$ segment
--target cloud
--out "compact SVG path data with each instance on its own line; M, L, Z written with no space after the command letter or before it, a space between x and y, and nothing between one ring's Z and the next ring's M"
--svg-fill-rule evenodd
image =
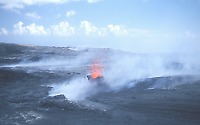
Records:
M67 17L71 17L76 15L76 11L72 10L68 11L67 10L66 15Z
M21 9L25 8L24 7L24 3L23 5L22 3L15 1L16 2L12 1L7 0L9 1L0 0L1 9L2 8L8 10Z
M68 22L61 22L57 25L54 25L50 27L50 29L53 35L60 36L70 36L74 34L75 32L75 28L71 26L70 26Z
M115 36L123 36L128 35L128 30L123 27L119 25L116 25L110 24L104 27L97 27L93 25L88 21L82 21L81 24L80 28L85 32L85 34L89 36L89 35L104 36L114 35Z
M98 31L96 30L99 30L88 21L82 21L80 25L81 29L83 29L86 35L96 34Z
M0 4L1 8L8 10L12 10L21 9L25 8L25 6L37 5L50 4L64 4L69 2L73 2L84 1L82 0L0 0ZM95 3L100 1L102 0L83 0L89 3Z
M18 22L18 23L14 25L14 34L19 35L47 35L48 34L46 30L45 32L45 28L43 26L39 26L34 23L31 24L27 26L24 26L23 22L19 21L21 22Z
M116 25L111 24L107 26L108 31L114 35L117 36L124 36L128 34L128 30L127 30L121 26L117 25Z
M25 28L28 30L28 31L30 35L46 35L47 33L45 30L43 26L37 26L37 25L33 23L33 24L30 25Z
M80 22L80 26L76 27L71 25L67 22L61 22L57 24L49 26L50 27L39 26L34 23L26 26L24 26L23 22L18 22L18 23L14 25L14 29L13 33L16 35L49 35L66 37L73 36L73 35L78 36L97 37L121 37L140 38L149 38L156 35L155 34L153 31L142 29L126 28L126 26L120 25L109 24L102 27L99 27L86 20ZM188 33L187 33L189 35L193 35Z
M69 2L74 1L78 1L76 0L0 0L0 4L2 4L2 8L9 10L16 9L22 9L26 6L35 5L50 4L60 4Z
M9 33L7 29L5 28L1 28L0 31L0 35L8 35Z
M68 22L60 22L59 24L50 26L50 28L46 28L46 31L43 25L39 26L34 23L30 24L31 25L24 26L24 23L20 21L21 22L16 23L13 27L14 27L14 29L13 33L16 35L31 35L35 36L42 35L46 35L63 36L70 36L74 34L75 32L75 31L74 27L70 26Z
M14 34L21 35L25 34L26 32L26 27L23 26L23 22L19 21L21 22L19 22L13 26L14 28Z
M75 27L71 26L68 22L60 22L59 24L53 25L48 28L44 28L44 26L39 26L34 23L27 26L24 26L23 22L18 22L18 23L14 25L14 34L19 35L45 35L50 34L56 36L67 36L78 35L85 36L83 35L90 36L100 37L111 36L116 36L118 37L125 36L129 35L128 29L127 29L124 27L123 26L110 24L104 27L99 27L95 26L91 23L88 21L83 21L80 23L80 27Z
M41 15L40 17L36 12L31 12L33 13L27 13L24 15L30 18L38 20L41 19Z

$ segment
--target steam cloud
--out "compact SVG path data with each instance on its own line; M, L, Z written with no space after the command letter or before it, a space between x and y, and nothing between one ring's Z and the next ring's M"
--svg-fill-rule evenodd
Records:
M168 76L189 75L196 75L200 73L200 64L199 62L200 60L193 55L171 55L173 54L159 55L137 54L135 55L116 55L112 56L113 60L109 66L109 69L105 71L104 75L107 82L113 84L110 84L111 88L118 89L125 86L132 86L137 82L131 82L130 84L130 81L135 81L148 78L161 77Z
M50 92L50 96L54 96L63 94L68 100L77 101L84 100L86 97L94 95L99 90L95 90L95 85L90 83L89 82L86 78L78 78L73 80L68 83L56 84L52 85L53 89Z
M98 54L108 55L108 59L102 58L101 61L103 68L103 76L108 87L110 91L119 90L125 87L133 87L138 81L143 80L147 78L161 77L172 76L195 75L199 75L200 71L200 60L197 55L193 54L184 55L178 54L140 54L124 53L118 52L114 52L113 53L111 49L109 52ZM55 84L51 86L54 88L50 92L51 97L55 95L61 94L65 95L66 98L70 100L82 100L95 94L101 91L98 87L90 83L87 79L83 78L76 78L71 81L60 85ZM87 58L83 56L79 57L80 63L79 65L82 65L82 62L92 62L87 59L91 60L96 55L90 55L90 58ZM154 85L153 88L161 88L166 85L161 83L157 83L160 85ZM179 82L184 83L184 80ZM171 86L175 86L175 84Z
M133 87L138 81L148 79L146 78L162 77L173 76L196 75L200 75L200 59L197 54L136 54L123 52L119 51L115 51L110 49L107 50L103 49L90 49L82 53L78 56L72 58L68 58L60 57L58 58L44 59L38 62L32 62L26 63L24 62L20 64L14 65L9 65L9 67L28 67L35 66L46 69L51 70L64 70L68 72L72 71L76 66L77 71L81 73L80 77L73 78L71 81L67 81L63 83L56 83L51 85L53 89L49 93L50 96L54 96L62 94L69 100L76 101L83 100L99 92L104 91L95 84L90 83L86 77L86 75L90 73L89 71L89 67L92 63L94 59L98 59L103 67L103 76L106 86L110 89L108 91L119 90L125 87ZM163 84L159 83L156 85L152 86L152 88L162 88ZM80 67L86 67L84 72ZM182 80L181 83L185 83Z

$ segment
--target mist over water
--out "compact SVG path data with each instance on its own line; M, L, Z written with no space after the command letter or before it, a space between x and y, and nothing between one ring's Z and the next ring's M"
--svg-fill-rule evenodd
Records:
M12 65L4 65L3 67L19 68L23 68L30 72L37 72L38 70L59 71L61 70L65 72L67 78L67 72L76 72L81 74L77 77L72 77L72 79L61 83L56 83L49 85L53 88L49 92L49 96L54 96L63 94L68 100L76 101L83 100L96 94L103 91L119 91L124 88L129 88L133 87L138 84L148 78L162 77L175 76L185 76L189 75L192 76L200 74L200 59L198 54L149 54L138 54L119 51L114 50L110 49L89 49L84 51L76 50L72 50L79 53L78 55L74 56L67 57L63 56L54 56L47 58L43 58L38 61L29 61L25 60L18 64ZM103 67L102 71L102 75L105 83L104 83L107 88L108 89L104 90L96 84L94 84L85 77L90 74L90 65L97 62ZM150 88L157 89L164 88L167 84L160 82ZM179 84L169 83L174 87L177 85L185 83L183 79Z
M148 78L175 76L200 75L200 59L194 54L182 55L184 54L143 54L121 53L111 52L106 54L109 55L107 59L103 58L99 58L100 62L103 67L103 77L105 81L106 85L109 89L106 91L119 91L124 88L128 88L133 87L139 82ZM54 88L48 93L52 96L62 94L68 99L77 101L79 100L83 100L93 95L102 91L98 87L90 83L84 76L80 78L75 78L71 81L65 83L59 84L55 83L52 87ZM83 65L82 62L91 62L90 59L94 58L92 54L91 58L86 58L82 56L78 58L81 60L79 65ZM151 87L157 89L161 88L165 88L166 83L156 83L159 85L155 85ZM178 84L174 83L169 83L171 87L185 83L187 81L183 80ZM196 80L198 79L193 79Z
M148 78L159 77L169 76L186 75L192 75L199 74L200 72L200 65L199 60L195 55L194 57L187 55L189 56L183 55L170 55L172 54L166 55L155 55L147 54L145 55L139 54L137 55L132 55L120 56L116 55L112 57L114 61L109 64L109 69L104 71L106 72L104 74L106 81L107 79L108 83L114 83L109 86L118 88L122 87L127 84L131 81L144 79Z
M51 87L53 87L49 94L49 96L64 95L65 95L65 97L69 100L73 101L77 101L84 100L86 97L91 96L97 92L94 92L98 90L94 90L95 86L94 84L89 83L89 81L85 78L77 78L75 79L74 79L68 83L68 82L63 83L59 84L58 83L56 84L51 85Z

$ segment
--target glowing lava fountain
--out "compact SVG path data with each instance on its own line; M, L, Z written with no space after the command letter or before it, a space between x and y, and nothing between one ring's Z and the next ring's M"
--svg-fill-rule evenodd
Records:
M102 77L102 70L103 68L101 64L96 62L97 63L93 63L91 66L91 70L90 68L91 72L90 70L91 74L91 78L94 79L101 77Z

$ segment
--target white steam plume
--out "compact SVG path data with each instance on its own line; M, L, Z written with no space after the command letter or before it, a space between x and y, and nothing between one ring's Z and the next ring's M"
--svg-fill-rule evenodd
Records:
M138 81L143 80L147 78L162 77L172 76L195 75L200 75L200 60L198 56L192 55L169 54L161 54L157 55L149 54L135 54L119 52L113 52L110 49L109 53L107 50L106 54L110 56L106 61L104 57L101 62L103 66L103 77L107 86L109 87L109 90L119 90L125 87L133 87ZM94 84L91 84L87 79L81 78L76 78L71 81L61 84L56 84L52 86L54 88L50 91L50 95L54 95L63 94L67 99L72 100L82 100L95 94L103 90ZM81 55L80 64L85 60L95 58L94 55L89 52L90 58L87 58ZM102 53L98 55L105 54L106 53ZM89 60L85 62L90 62ZM161 84L158 86L162 86Z
M194 75L200 75L200 59L198 55L199 54L139 54L127 53L113 50L109 49L87 49L89 50L79 51L78 56L67 57L63 56L57 57L52 57L48 59L43 59L37 62L27 62L25 61L21 63L16 65L12 65L4 66L2 67L27 67L24 69L31 69L40 70L44 69L45 70L53 70L57 73L56 71L61 70L68 72L74 72L74 68L75 70L81 73L78 78L74 77L71 81L67 81L61 84L60 83L56 83L52 85L52 90L48 93L52 96L63 94L67 99L75 101L82 100L86 99L86 98L98 93L98 92L105 91L104 88L100 87L96 84L93 84L87 80L86 76L90 71L89 67L93 62L94 60L98 60L103 67L103 78L105 81L106 87L111 91L116 90L120 90L126 87L133 87L139 81L144 80L148 78L161 77L175 76ZM165 86L164 84L158 82L158 85L154 85L153 88L161 88ZM181 83L176 83L177 86Z

